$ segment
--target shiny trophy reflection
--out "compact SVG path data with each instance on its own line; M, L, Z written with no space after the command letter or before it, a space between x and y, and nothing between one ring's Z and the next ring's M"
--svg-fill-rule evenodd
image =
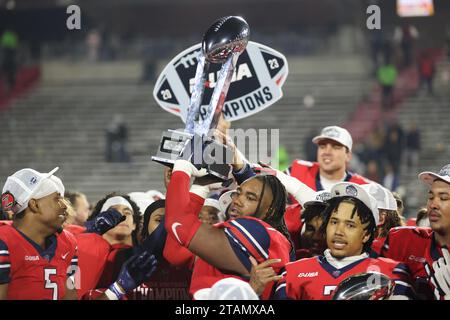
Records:
M338 285L333 296L333 300L387 300L392 294L395 286L395 282L385 275L380 273L371 272L369 273L363 273L354 275L347 278Z
M235 16L226 16L214 22L204 34L202 44L202 50L197 58L198 62L195 77L194 85L185 122L186 126L184 131L169 130L163 133L160 145L156 156L151 159L170 167L178 159L188 160L198 167L205 167L210 175L221 180L227 180L231 168L227 161L231 161L232 157L231 150L212 138L211 131L216 128L218 123L236 64L239 56L245 49L248 42L250 32L248 24L243 18ZM204 116L201 116L201 106L211 64L222 64L212 96Z

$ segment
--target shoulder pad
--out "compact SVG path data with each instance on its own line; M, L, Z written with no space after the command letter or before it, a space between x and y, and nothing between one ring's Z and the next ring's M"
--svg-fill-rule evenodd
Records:
M309 167L313 167L314 163L309 161L303 160L296 160L297 164Z
M404 236L409 235L418 236L422 238L430 238L432 234L432 232L431 228L427 228L412 226L402 226L400 227L396 227L391 229L389 233L389 237L392 238L392 236Z

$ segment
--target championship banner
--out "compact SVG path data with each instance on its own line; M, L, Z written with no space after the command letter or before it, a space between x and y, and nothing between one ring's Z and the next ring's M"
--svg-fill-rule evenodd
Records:
M279 52L262 44L249 41L245 51L239 55L222 111L226 120L231 121L245 118L261 111L277 102L282 96L282 87L288 75L288 65L285 56ZM178 116L186 123L190 97L194 87L198 58L201 52L201 44L197 44L185 50L172 59L159 76L153 91L153 95L158 104L165 110ZM205 83L205 90L200 109L200 116L204 119L207 113L208 105L217 82L221 66L216 64L212 64Z

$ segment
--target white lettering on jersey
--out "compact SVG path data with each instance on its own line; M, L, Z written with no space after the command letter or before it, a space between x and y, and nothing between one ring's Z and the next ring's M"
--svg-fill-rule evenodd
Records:
M319 273L317 272L302 272L300 273L299 273L297 277L305 277L309 278L313 277L317 277Z
M25 256L25 261L37 261L39 260L39 256Z
M408 258L408 260L411 260L417 262L422 263L426 262L426 259L422 257L418 257L413 255L410 255Z

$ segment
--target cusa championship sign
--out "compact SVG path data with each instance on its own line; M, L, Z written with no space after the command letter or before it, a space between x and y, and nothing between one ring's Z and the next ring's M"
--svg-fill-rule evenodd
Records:
M282 96L281 88L285 81L288 74L288 66L286 58L281 53L261 44L249 41L246 49L239 57L223 109L223 114L228 121L241 119L261 111L278 101ZM159 76L153 91L154 98L163 109L180 117L185 122L188 107L194 81L197 64L197 57L201 49L201 43L187 49L172 59ZM212 63L209 73L201 108L201 116L204 117L214 88L221 65Z

